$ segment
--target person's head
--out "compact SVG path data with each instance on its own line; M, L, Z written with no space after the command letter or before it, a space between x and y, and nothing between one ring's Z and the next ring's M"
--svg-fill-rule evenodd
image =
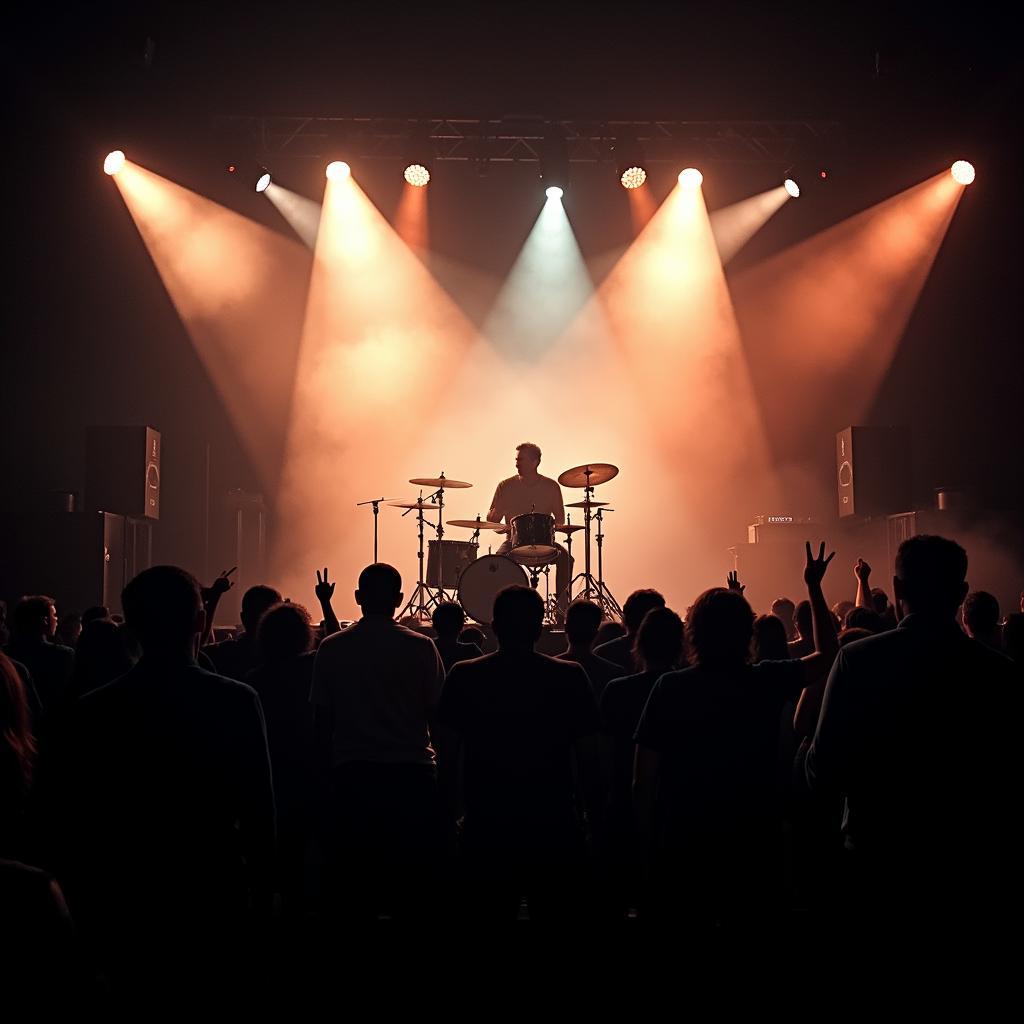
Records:
M634 647L634 658L643 671L669 670L683 663L684 637L684 626L682 620L676 612L666 607L651 609L644 618L637 632Z
M49 640L53 638L58 626L58 618L54 599L46 595L28 595L21 598L16 604L11 617L11 630L15 639L34 641L44 639Z
M462 628L458 638L460 642L476 644L482 651L486 640L484 632L478 627L474 625L467 625Z
M837 630L843 628L848 614L855 606L854 602L846 600L836 602L833 606L831 610L835 620Z
M871 630L861 627L850 627L842 630L838 636L838 643L840 647L844 647L849 643L875 635Z
M594 643L603 618L603 612L600 606L593 602L585 600L576 600L571 603L567 609L565 621L565 631L569 644L577 648L590 649Z
M516 451L516 469L520 474L527 473L531 473L537 471L541 460L541 449L536 444L525 442L517 446Z
M370 565L363 569L359 576L355 599L365 615L385 615L393 617L403 598L401 577L397 569L387 563L379 562Z
M495 599L493 610L493 629L502 648L532 647L541 636L545 609L543 600L535 590L526 586L514 585L502 589Z
M1002 631L1002 642L1004 653L1019 665L1024 665L1024 613L1012 613L1006 616Z
M782 620L774 614L763 614L754 618L752 641L752 660L756 663L767 660L785 660L789 658L788 640L785 626Z
M257 627L257 643L261 657L268 662L280 662L296 657L307 652L312 648L313 634L309 612L303 605L287 602L279 602L265 611Z
M439 603L432 614L432 624L438 639L447 640L457 640L465 622L465 613L461 605L449 601Z
M795 606L793 601L785 597L780 597L773 601L771 607L771 614L778 618L782 623L788 640L794 637L795 626L794 622Z
M135 655L124 627L109 618L93 618L83 627L75 652L75 690L81 695L108 683L129 670L135 662Z
M963 620L966 631L972 638L989 640L998 634L998 627L1000 619L1000 609L996 596L984 591L975 591L968 594L963 603Z
M881 616L886 615L889 607L889 601L886 592L880 588L875 587L870 590L870 599L873 609Z
M805 599L796 604L794 614L794 620L801 639L808 640L813 639L813 615L811 605L809 600Z
M57 633L57 638L64 644L71 647L75 647L82 629L82 620L79 614L73 612L64 614L61 618Z
M702 593L691 607L686 624L686 634L689 650L698 665L739 665L747 662L750 655L753 626L755 616L750 606L740 593L723 588L712 588Z
M626 635L626 629L622 624L616 621L608 619L602 622L594 642L594 646L596 647L613 640Z
M633 591L627 598L623 607L623 621L628 634L634 637L647 613L655 608L665 607L666 603L664 597L657 590L646 588Z
M243 595L240 614L242 623L246 632L255 635L262 615L272 606L282 601L282 595L275 589L266 585L256 585L249 588Z
M969 589L966 579L968 560L966 551L954 541L935 535L918 535L903 541L898 550L895 561L894 591L896 600L902 603L906 612L915 612L937 617L954 618Z
M83 629L89 622L100 619L107 619L111 617L109 609L105 606L91 606L82 613L81 622Z
M884 631L886 625L881 615L871 608L854 607L847 614L843 627L845 629L864 629L873 635Z
M160 565L145 570L137 575L127 584L122 593L122 604L126 624L146 654L194 650L194 643L206 624L199 583L190 573L176 566Z
M0 771L12 774L17 787L26 796L30 787L36 748L32 732L30 710L24 683L10 659L0 651Z

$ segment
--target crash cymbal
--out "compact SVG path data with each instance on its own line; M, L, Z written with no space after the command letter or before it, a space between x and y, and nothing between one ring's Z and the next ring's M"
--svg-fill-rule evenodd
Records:
M438 504L422 502L389 502L389 506L407 509L430 510L437 510L441 507Z
M409 481L412 485L442 489L446 488L451 489L471 488L472 484L468 482L453 480L442 477L440 478L414 478Z
M585 526L573 524L568 524L563 526L556 526L553 530L557 533L565 534L566 536L570 536L574 533L583 530Z
M488 530L494 530L501 531L505 529L504 524L477 519L475 520L450 520L446 521L446 525L471 529Z
M599 485L609 481L619 474L619 468L611 464L593 463L572 468L562 473L558 478L558 482L563 486L574 488L579 488Z
M606 506L610 503L606 502L588 500L573 503L569 503L564 507L571 508L594 508Z

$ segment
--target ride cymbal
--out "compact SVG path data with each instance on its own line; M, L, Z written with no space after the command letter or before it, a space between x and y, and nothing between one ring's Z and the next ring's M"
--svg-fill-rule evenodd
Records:
M593 463L572 468L562 473L558 478L558 482L563 486L572 488L593 487L609 481L619 474L619 468L611 464Z

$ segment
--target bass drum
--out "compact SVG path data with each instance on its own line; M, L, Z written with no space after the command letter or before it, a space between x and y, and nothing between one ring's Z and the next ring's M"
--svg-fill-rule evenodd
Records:
M479 623L490 625L492 621L494 600L501 590L511 585L528 585L528 577L524 568L509 558L499 555L486 555L477 559L464 570L459 581L457 599L469 617Z

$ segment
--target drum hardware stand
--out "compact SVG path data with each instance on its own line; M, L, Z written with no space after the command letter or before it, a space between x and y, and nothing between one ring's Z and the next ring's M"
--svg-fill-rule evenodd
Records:
M595 580L591 568L591 520L598 520L598 555L600 576L601 546L603 542L600 509L595 513L588 507L584 507L584 517L585 568L583 572L576 575L568 585L567 605L573 601L573 589L579 580L583 580L583 589L574 599L593 600L601 606L607 616L612 619L621 619L621 608L601 579ZM590 502L593 498L595 487L588 483L584 488L585 501ZM590 469L585 473L589 481Z
M545 565L523 566L529 574L531 589L539 590L539 578L543 574L545 579L544 616L544 623L548 625L554 625L554 609L550 595L550 571L551 567L550 563Z
M602 551L604 535L603 530L603 514L609 512L614 512L614 509L600 507L593 517L597 520L598 527L596 537L598 557L597 603L601 605L609 617L616 615L621 617L622 611L616 600L603 580L603 572Z
M424 527L426 522L423 509L417 509L418 533L419 540L418 557L419 568L417 585L412 595L400 614L398 619L402 619L411 613L417 620L421 621L427 617L427 609L429 605L425 599L431 595L425 584L424 569ZM424 500L421 489L418 501L422 504ZM402 513L403 517L413 510L409 509Z
M362 507L367 505L371 505L373 514L373 531L374 535L373 546L373 562L375 565L378 561L378 528L379 506L382 502L394 500L399 500L382 498L378 499L374 499L362 502L356 504L356 507Z

